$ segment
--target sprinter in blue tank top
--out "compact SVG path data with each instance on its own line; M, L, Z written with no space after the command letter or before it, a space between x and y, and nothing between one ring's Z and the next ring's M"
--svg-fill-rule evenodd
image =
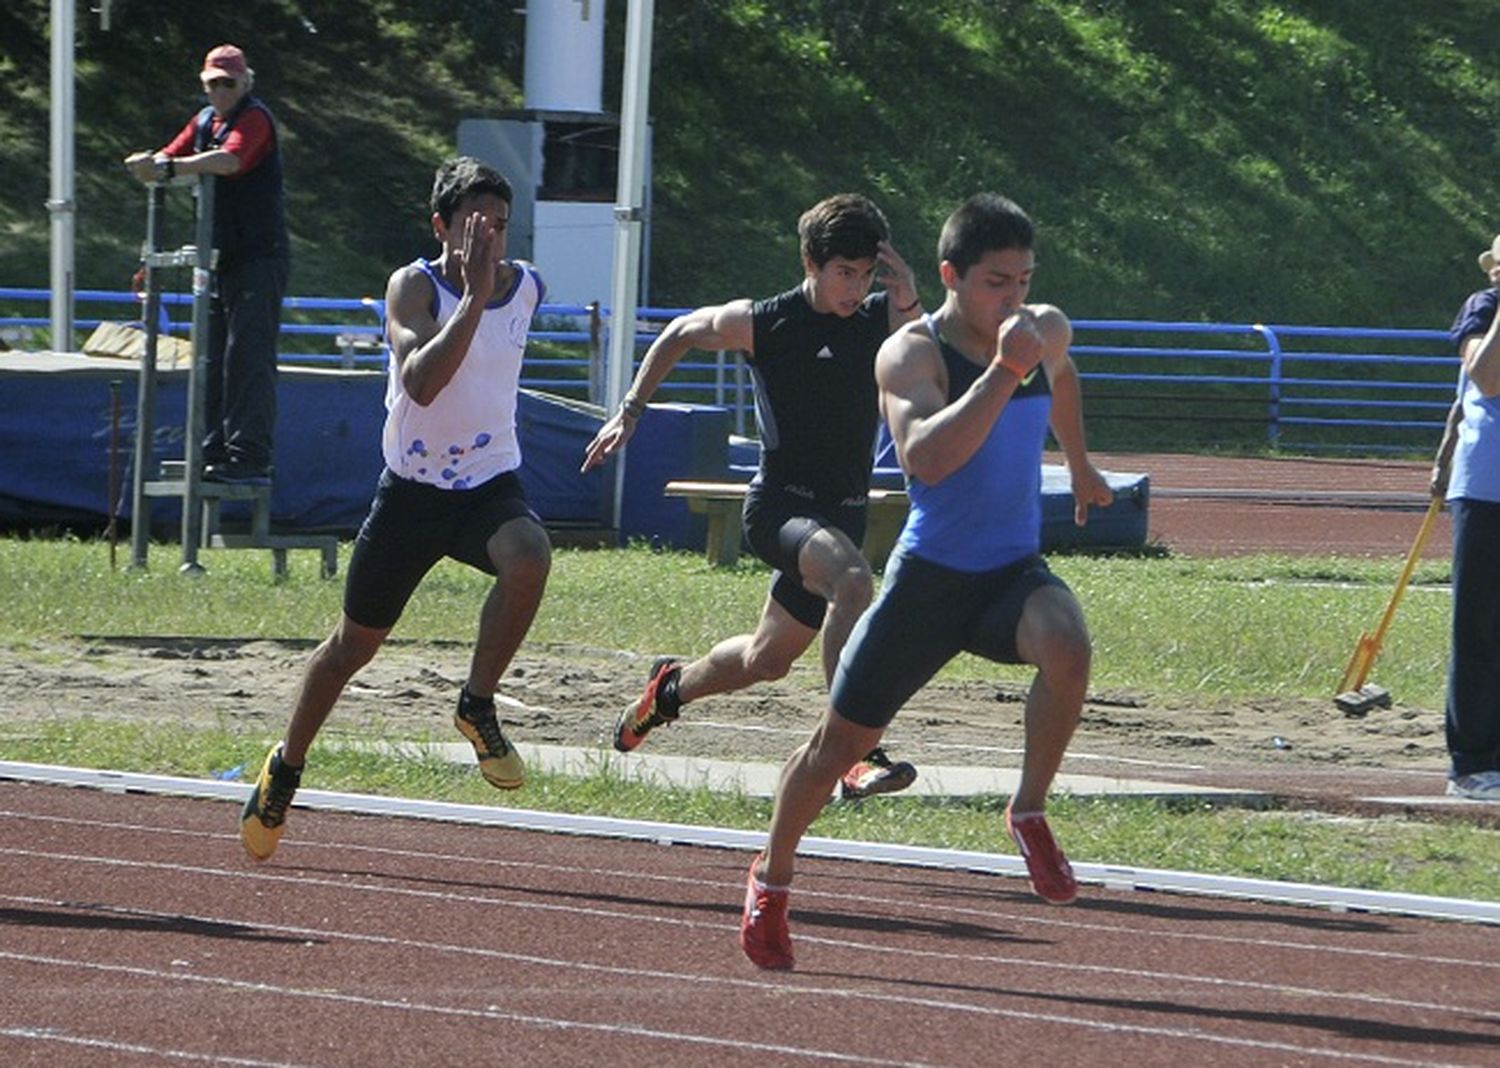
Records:
M898 331L881 346L876 367L881 406L907 477L912 507L876 604L859 620L841 656L826 714L810 740L793 754L782 773L766 850L750 867L741 932L741 949L761 968L790 968L794 960L785 916L797 845L847 763L876 744L899 708L953 657L964 650L1003 663L1028 663L1038 667L1025 709L1026 743L1020 782L1006 813L1006 827L1025 859L1034 891L1050 903L1065 904L1077 895L1074 877L1043 816L1047 795L1080 716L1089 676L1091 645L1079 602L1039 556L1041 453L1049 425L1066 456L1080 525L1090 506L1111 504L1111 490L1087 457L1077 373L1068 354L1072 325L1057 307L1025 303L1035 265L1033 224L1016 204L996 194L977 194L947 220L937 248L946 300L937 312Z

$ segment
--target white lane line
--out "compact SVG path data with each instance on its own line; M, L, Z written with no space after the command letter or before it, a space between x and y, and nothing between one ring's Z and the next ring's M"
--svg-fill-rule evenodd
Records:
M852 950L856 955L875 953L1008 967L1034 968L1057 973L1074 973L1156 981L1172 987L1186 984L1247 991L1285 997L1342 1000L1381 1008L1438 1012L1442 1014L1500 1021L1500 1012L1452 1002L1423 1002L1363 992L1344 992L1207 975L1053 961L991 952L972 953L892 947L886 944L799 934L796 941ZM267 923L258 919L202 915L20 895L0 895L0 901L11 901L21 905L58 908L81 912L235 927L295 936L302 939L319 938L397 946L543 966L634 976L647 975L664 980L764 989L774 987L766 982L711 975L626 968L568 958L548 957L468 945L455 945L321 927L306 927ZM728 926L691 922L696 929L729 930Z
M0 1027L0 1036L31 1041L105 1050L114 1053L143 1056L159 1059L237 1066L244 1068L303 1068L292 1062L270 1061L221 1055L195 1053L184 1050L122 1042L105 1038L80 1035L48 1027Z
M1386 913L1500 925L1500 902L1169 870L1075 861L1072 868L1080 883L1100 883L1108 889L1175 893L1343 911ZM301 790L295 808L432 820L480 826L740 849L763 849L766 832L707 826L317 790ZM243 802L246 787L233 783L159 775L42 765L0 760L0 778L59 785L86 786L117 794L134 792ZM869 842L808 836L799 849L806 856L1024 877L1024 864L1018 856L954 849Z
M328 879L292 874L284 875L258 871L239 871L200 866L151 861L134 861L83 854L57 853L36 850L0 848L0 854L29 858L186 875L201 875L246 882L270 882L303 888L318 887L343 891L356 891L438 902L503 906L531 912L558 913L610 920L628 920L634 924L651 923L666 926L720 930L722 925L628 911L539 902L520 902L497 896L414 889L346 879Z
M811 889L799 883L796 900L819 899L837 903L857 902L880 906L906 903L912 912L940 912L968 918L1061 928L1130 938L1167 939L1375 959L1473 968L1500 971L1500 957L1468 958L1415 954L1402 951L1345 946L1330 942L1312 942L1130 926L1060 918L1043 911L1031 912L999 911L966 907L922 899ZM634 871L405 849L337 841L314 842L292 839L281 844L279 856L289 851L342 853L359 852L423 861L438 861L468 866L481 865L643 881L653 881L710 888L729 885L721 881ZM146 833L239 843L236 835L198 830L154 827L0 810L0 818L61 823L90 828L126 831L137 837ZM233 877L255 877L245 872L204 869ZM90 855L79 858L86 861L108 862L110 858ZM1260 916L1235 917L1249 923L1262 921ZM814 881L817 875L806 875L805 881ZM38 854L62 858L62 854Z
M380 998L325 989L313 990L247 981L224 976L182 975L149 968L0 950L0 960L125 975L175 982L220 986L238 991L308 999L419 1014L504 1021L558 1030L583 1030L744 1050L874 1065L921 1065L908 1061L893 1061L843 1053L652 1029L632 1025L606 1024L508 1012L492 1007L480 1009ZM1045 1013L957 1003L939 999L885 996L833 988L794 988L778 986L779 994L801 993L892 1002L906 1006L959 1012L1032 1024L1050 1024L1104 1033L1186 1041L1305 1057L1386 1065L1396 1068L1468 1068L1455 1062L1439 1062L1216 1034L1198 1029L1109 1022L1059 1013Z
M500 1021L561 1031L587 1031L742 1051L899 1068L910 1064L918 1068L937 1068L908 1061L897 1061L828 1049L821 1049L650 1028L627 1024L603 1023L507 1011L491 1006L481 1009L427 1002L389 999L323 988L309 989L243 980L227 976L181 974L141 966L110 964L89 960L0 950L0 960L187 984L220 987L241 992L339 1003L364 1008L448 1017Z

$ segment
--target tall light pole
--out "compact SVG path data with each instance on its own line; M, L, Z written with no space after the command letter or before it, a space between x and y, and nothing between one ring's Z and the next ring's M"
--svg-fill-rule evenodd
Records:
M75 108L74 99L75 33L74 0L51 0L51 193L47 206L50 216L50 314L53 351L68 352L73 350L75 215Z
M627 19L621 113L620 148L615 213L615 234L605 402L606 417L620 406L632 377L644 210L644 182L654 0L630 0ZM621 524L626 454L622 453L616 458L612 521L617 530Z

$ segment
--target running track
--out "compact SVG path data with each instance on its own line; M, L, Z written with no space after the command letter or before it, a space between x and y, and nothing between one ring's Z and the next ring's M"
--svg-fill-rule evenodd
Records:
M829 860L806 860L792 902L799 971L761 974L740 956L735 940L746 855L728 851L295 809L278 857L258 866L242 855L228 803L0 781L0 1064L107 1066L182 1064L329 1066L495 1064L576 1065L1024 1064L1069 1065L1494 1065L1500 1058L1500 928L1472 924L1088 888L1070 909L1045 907L1017 879Z
M1402 559L1410 550L1427 507L1430 462L1395 460L1295 458L1249 458L1178 454L1093 454L1093 462L1103 470L1149 473L1148 541L1188 556L1232 556L1254 553L1331 554ZM1422 555L1427 560L1451 556L1451 525L1446 509L1440 516ZM1048 462L1061 462L1061 456L1049 453Z

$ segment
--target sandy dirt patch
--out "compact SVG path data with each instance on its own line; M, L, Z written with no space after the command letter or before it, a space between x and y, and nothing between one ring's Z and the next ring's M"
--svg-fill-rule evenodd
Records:
M1441 711L1397 706L1358 718L1344 716L1328 701L1274 699L1167 704L1142 693L1092 693L1064 771L1178 778L1243 771L1259 776L1279 768L1293 779L1337 768L1441 775L1445 756ZM0 648L0 701L10 723L78 716L191 726L222 726L266 739L282 732L312 642L98 637ZM639 694L650 659L603 649L528 645L502 681L503 716L516 741L577 746L605 745L616 713ZM394 641L354 680L328 722L329 733L452 740L451 710L468 665L468 647L461 644L412 644ZM800 668L786 679L694 703L679 723L652 736L652 751L779 762L804 738L824 705L822 681L812 668ZM1023 692L1017 685L976 683L931 684L900 713L886 738L893 753L920 763L1014 766L1022 741Z

